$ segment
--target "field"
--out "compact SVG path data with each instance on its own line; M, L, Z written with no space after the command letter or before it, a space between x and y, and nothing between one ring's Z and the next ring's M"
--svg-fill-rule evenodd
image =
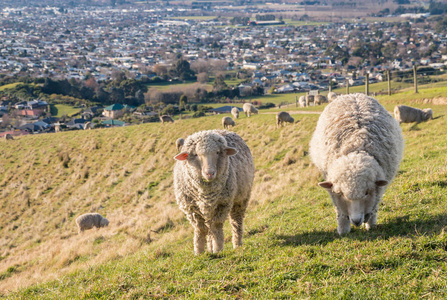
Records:
M81 110L78 108L76 108L72 106L64 104L57 104L53 105L50 105L50 108L52 116L57 117L61 117L64 115L71 116L79 112Z
M16 82L14 83L8 84L0 86L0 91L3 91L7 89L11 89L15 87L20 84L21 84L20 82Z
M220 116L182 120L172 124L147 124L119 128L25 136L7 143L3 141L0 150L0 185L1 189L0 232L0 293L12 299L109 299L170 298L217 299L241 298L254 299L391 299L445 299L447 295L447 237L445 233L447 221L446 164L447 132L446 106L424 103L422 92L417 98L409 99L404 95L380 96L380 102L391 112L396 103L406 103L420 108L433 107L435 119L418 125L404 124L405 152L399 173L387 190L379 210L378 227L368 232L362 228L354 228L350 234L340 237L336 232L335 212L327 193L316 185L323 178L311 163L308 154L308 144L322 107L304 109L316 114L293 114L299 122L279 129L274 125L274 115L263 111L249 119L241 116L234 130L246 140L254 156L256 169L255 182L246 222L243 248L232 250L229 224L225 225L226 247L221 254L193 255L192 228L175 203L172 184L173 157L176 153L174 142L177 137L184 137L198 130L220 128ZM78 214L97 210L111 221L109 227L77 234L74 220Z

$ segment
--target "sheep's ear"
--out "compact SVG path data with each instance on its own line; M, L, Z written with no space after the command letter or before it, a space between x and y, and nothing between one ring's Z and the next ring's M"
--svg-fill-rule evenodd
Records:
M231 156L237 154L238 151L234 148L228 147L225 150L226 154L229 156Z
M188 153L186 152L181 152L181 153L175 156L174 159L176 160L183 161L187 159L188 157Z
M331 189L333 185L331 182L327 181L323 182L318 183L319 186L324 188L327 189Z
M388 181L384 180L379 180L375 182L376 184L376 186L382 187L387 185L388 183Z

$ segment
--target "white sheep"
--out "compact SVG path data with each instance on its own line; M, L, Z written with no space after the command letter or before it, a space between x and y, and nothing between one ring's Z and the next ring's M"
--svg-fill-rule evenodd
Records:
M231 113L235 119L238 119L239 117L239 109L237 107L233 107L231 110Z
M310 156L313 162L323 174L325 181L318 184L327 190L337 211L338 234L349 233L351 228L350 223L359 226L365 222L367 230L376 225L378 206L385 191L386 186L392 181L398 169L402 157L404 145L400 126L377 100L362 94L350 94L337 97L337 101L331 102L324 110L319 119L310 143Z
M292 125L295 121L293 117L292 118L288 112L278 112L276 115L276 124L278 129L281 124L281 128L285 123L292 123Z
M182 147L184 143L184 139L182 138L178 138L175 143L176 143L177 152L178 150L179 152Z
M323 103L327 103L328 101L326 97L324 95L318 94L319 95L315 95L314 100L314 105L322 105Z
M223 249L224 242L223 225L229 215L233 235L232 242L234 248L242 245L243 221L250 196L254 177L254 164L250 150L241 137L235 133L223 130L209 130L195 133L186 138L181 153L175 156L176 162L174 169L174 191L179 208L183 211L194 228L194 254L201 254L205 248L205 242L208 237L208 250L215 253Z
M258 114L258 110L252 105L254 104L248 103L244 103L243 106L243 110L246 116L249 117L252 115L250 114Z
M309 107L310 105L310 103L314 103L315 98L314 95L308 95L307 93L306 98L306 106Z
M327 96L328 101L329 103L333 101L337 98L337 94L334 92L329 92Z
M233 125L234 128L235 124L234 120L230 117L227 116L222 118L222 124L224 129L229 129L231 125L232 127Z
M173 123L174 121L172 117L168 115L162 115L161 117L160 115L160 120L162 123L163 125L165 122L169 122Z
M429 120L429 119L433 119L433 112L431 108L420 110L422 109L419 109L403 105L399 105L394 107L394 114L396 121L397 119L399 123L411 123L415 122L418 123Z
M109 222L108 220L97 213L86 213L76 218L76 223L78 227L79 233L81 233L86 230L91 229L94 227L99 228L108 226Z
M304 96L300 96L299 99L299 103L300 107L306 107L306 97Z

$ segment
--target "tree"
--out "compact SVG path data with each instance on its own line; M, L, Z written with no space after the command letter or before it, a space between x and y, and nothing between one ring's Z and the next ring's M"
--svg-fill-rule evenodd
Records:
M167 75L168 71L166 66L161 64L155 64L153 68L153 72L157 74L157 76L163 77L161 76Z
M180 58L175 62L170 71L172 76L176 76L180 78L182 80L189 80L193 78L195 73L191 70L189 62L187 61L182 58Z
M145 99L143 91L140 88L135 94L135 96L139 104L143 104L145 101Z
M213 91L219 92L225 89L228 89L228 85L225 83L224 76L221 74L217 76L213 84Z
M197 75L197 81L200 83L204 84L208 82L209 80L209 75L207 73L203 72Z

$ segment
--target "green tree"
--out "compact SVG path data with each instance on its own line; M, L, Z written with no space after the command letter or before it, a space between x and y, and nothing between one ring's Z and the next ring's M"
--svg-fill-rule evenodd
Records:
M189 62L185 60L181 57L172 67L170 71L171 72L171 76L176 76L180 78L182 80L189 80L194 78L194 72L191 70Z
M219 92L225 89L228 89L228 85L225 83L224 76L221 74L217 76L213 84L213 91L218 92Z

